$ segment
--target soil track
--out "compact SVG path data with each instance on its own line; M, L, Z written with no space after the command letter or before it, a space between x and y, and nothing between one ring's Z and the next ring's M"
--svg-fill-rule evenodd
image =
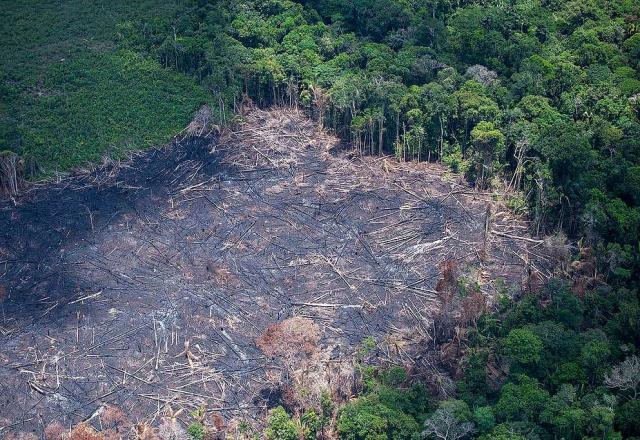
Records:
M122 409L131 422L155 422L178 408L194 409L201 405L227 419L254 418L276 403L316 398L321 388L347 394L354 381L350 361L365 336L376 338L380 361L411 363L433 337L434 315L443 303L436 289L443 264L451 261L485 298L494 295L498 278L518 290L531 272L542 268L536 256L540 243L522 236L527 225L503 212L487 209L490 197L472 191L436 164L400 164L388 158L348 158L336 141L299 114L288 110L252 111L236 131L217 139L191 138L94 171L35 188L15 201L0 203L0 294L5 291L0 327L0 429L41 431L52 419L72 424L89 418L109 403ZM309 396L283 397L291 383L294 391L304 385Z

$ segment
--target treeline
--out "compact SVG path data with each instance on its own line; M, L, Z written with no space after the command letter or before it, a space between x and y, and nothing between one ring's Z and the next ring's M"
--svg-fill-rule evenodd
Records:
M399 159L441 161L464 173L479 188L499 186L522 193L539 233L562 227L573 234L598 235L623 247L607 250L616 261L628 260L629 249L624 245L636 246L640 225L640 122L640 81L637 70L640 57L639 8L637 1L497 1L475 2L351 0L294 2L286 0L228 2L223 0L186 2L173 21L127 22L119 27L121 45L149 54L168 67L198 77L217 97L221 107L232 109L244 93L261 105L288 105L306 108L323 124L353 143L354 147L367 154L394 153Z

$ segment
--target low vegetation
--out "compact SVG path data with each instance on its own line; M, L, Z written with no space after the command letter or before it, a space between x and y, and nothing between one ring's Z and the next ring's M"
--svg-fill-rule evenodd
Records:
M25 164L18 172L35 177L94 163L105 157L118 157L129 151L165 143L185 127L200 106L210 101L208 94L194 79L162 68L157 61L126 50L117 50L113 44L117 23L127 19L154 16L170 18L173 14L169 3L159 8L146 2L110 2L109 8L89 1L65 2L10 2L2 5L7 17L0 25L1 46L0 119L0 150L8 150L20 155Z

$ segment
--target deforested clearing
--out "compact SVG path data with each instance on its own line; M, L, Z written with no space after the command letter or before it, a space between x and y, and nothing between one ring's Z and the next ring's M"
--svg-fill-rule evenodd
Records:
M2 321L0 332L0 425L20 424L23 430L55 419L67 426L116 412L132 422L160 423L169 408L195 410L202 406L229 426L241 419L260 420L268 409L281 404L290 409L319 405L321 392L328 389L336 399L349 397L355 384L353 358L366 355L381 365L403 365L429 374L422 378L437 394L449 395L452 385L442 368L463 355L452 336L468 327L509 286L517 293L533 289L552 274L553 262L546 242L528 237L526 220L512 215L493 193L474 191L459 177L434 163L403 163L389 157L361 157L341 148L340 142L297 111L289 109L250 110L233 130L207 136L185 136L169 145L34 187L19 197L0 202L0 228L7 239L0 247L0 286ZM377 340L373 353L362 354L362 340Z

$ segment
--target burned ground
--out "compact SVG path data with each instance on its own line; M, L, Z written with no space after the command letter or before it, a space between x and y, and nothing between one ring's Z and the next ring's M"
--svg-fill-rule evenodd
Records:
M313 123L292 110L254 111L236 130L215 138L191 138L97 169L33 188L18 199L0 203L0 292L6 295L0 311L0 430L32 430L38 433L54 419L66 425L89 419L111 405L121 409L132 422L155 422L181 408L192 410L202 405L210 412L229 420L254 419L274 404L313 405L318 393L327 389L337 396L348 396L355 380L350 362L366 337L374 337L378 360L434 369L419 355L432 345L438 319L444 309L454 327L474 316L503 287L518 292L535 274L546 276L541 242L525 237L526 224L498 208L489 195L475 192L437 164L401 164L391 159L349 157L334 138L317 129ZM455 290L462 299L453 307L446 276L453 266L463 281Z

